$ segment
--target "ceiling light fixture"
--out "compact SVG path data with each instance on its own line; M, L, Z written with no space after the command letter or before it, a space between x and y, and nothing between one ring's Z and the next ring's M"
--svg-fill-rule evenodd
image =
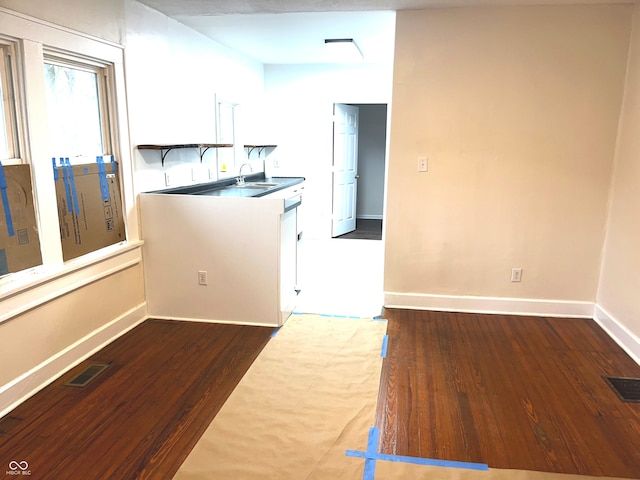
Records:
M355 62L362 61L364 57L362 52L356 43L353 38L341 38L337 39L325 39L324 41L327 48L331 53L330 54L332 59L337 62Z

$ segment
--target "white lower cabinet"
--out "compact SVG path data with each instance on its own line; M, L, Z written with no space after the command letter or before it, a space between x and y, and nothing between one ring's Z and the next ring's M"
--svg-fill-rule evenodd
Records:
M268 196L257 198L230 198L195 195L146 193L140 195L140 200L145 278L149 315L155 318L163 318L277 326L284 323L295 307L297 275L297 221L296 208L291 208L286 199ZM201 272L206 272L207 285L201 285L202 277Z

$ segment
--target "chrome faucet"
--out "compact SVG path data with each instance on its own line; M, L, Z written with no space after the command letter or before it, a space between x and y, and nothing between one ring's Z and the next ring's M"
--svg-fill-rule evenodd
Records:
M239 185L243 185L245 182L245 178L242 174L243 167L248 166L250 170L251 174L252 172L252 167L249 163L245 163L240 167L239 171L239 175L236 179L236 184Z

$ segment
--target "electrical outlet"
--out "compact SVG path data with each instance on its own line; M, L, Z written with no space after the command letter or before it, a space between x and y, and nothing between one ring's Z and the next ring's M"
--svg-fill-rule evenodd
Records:
M522 276L522 268L512 268L511 275L511 282L521 282Z
M169 186L171 185L170 176L168 172L165 172L165 186Z
M208 284L207 271L198 271L198 281L199 285L206 285Z
M279 159L275 158L274 158L272 163L274 168L279 168L280 166Z
M210 179L214 179L216 174L214 169L213 168L209 168L208 171L208 178Z
M427 172L428 170L428 157L418 157L418 171L421 172Z
M196 169L194 168L192 168L191 171L191 179L194 183L195 182L197 177L196 173Z

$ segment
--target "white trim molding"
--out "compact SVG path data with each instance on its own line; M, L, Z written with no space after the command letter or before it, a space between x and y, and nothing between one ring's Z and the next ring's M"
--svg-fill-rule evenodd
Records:
M621 322L616 319L606 311L600 305L596 304L594 310L593 318L618 345L640 366L640 339L634 334Z
M0 324L28 311L92 283L136 265L142 263L142 241L126 244L118 244L67 262L61 269L47 273L36 268L34 272L18 272L17 280L12 280L13 284L7 285L7 292L3 292L0 284L0 301L3 307L3 311L0 315ZM64 280L64 286L60 286L59 280Z
M593 318L594 302L589 302L533 299L525 299L502 297L461 296L411 293L384 292L384 306L388 308L400 308L457 312L541 316L560 317Z
M146 303L142 303L126 312L117 318L80 339L62 351L56 354L7 384L0 386L0 417L4 416L20 404L42 389L61 375L89 357L148 318Z
M205 323L220 324L232 325L251 326L275 328L279 326L273 323L257 322L247 322L228 320L211 319L191 317L168 316L158 315L154 315L149 316L152 318L158 320L167 320L183 322Z

